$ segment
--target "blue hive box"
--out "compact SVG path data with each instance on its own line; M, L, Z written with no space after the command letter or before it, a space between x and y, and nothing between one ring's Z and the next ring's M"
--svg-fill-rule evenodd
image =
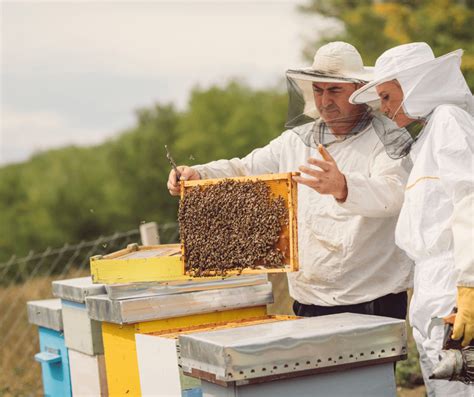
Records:
M48 299L50 300L31 301L27 303L28 315L29 322L39 326L39 330L40 352L35 355L35 360L41 363L44 395L53 397L58 396L71 396L71 386L68 353L64 339L60 299Z

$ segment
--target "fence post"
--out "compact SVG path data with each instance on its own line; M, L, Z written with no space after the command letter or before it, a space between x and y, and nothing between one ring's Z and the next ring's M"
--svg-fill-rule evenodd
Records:
M142 244L142 245L149 246L154 245L158 245L160 244L160 240L157 223L155 222L149 222L140 225L140 233Z

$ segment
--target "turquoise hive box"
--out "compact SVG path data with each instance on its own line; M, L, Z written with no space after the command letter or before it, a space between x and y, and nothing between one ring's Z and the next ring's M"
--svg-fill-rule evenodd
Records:
M71 386L69 365L68 352L64 340L61 303L60 299L49 299L47 300L31 301L27 303L28 317L30 323L38 326L40 347L40 352L35 355L35 360L41 364L44 395L49 397L58 396L71 396Z

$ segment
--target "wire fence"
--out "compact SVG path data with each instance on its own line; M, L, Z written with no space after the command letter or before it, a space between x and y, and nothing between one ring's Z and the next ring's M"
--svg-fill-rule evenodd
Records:
M27 319L26 302L32 300L47 299L52 297L51 286L51 281L86 276L90 275L89 264L89 258L94 255L102 255L119 250L134 242L140 242L140 233L138 228L127 232L118 233L108 236L101 236L91 241L82 241L76 244L65 243L61 248L48 248L41 252L30 251L25 257L18 258L14 255L6 262L0 264L0 396L42 396L41 368L39 363L34 362L34 354L38 352L39 346L37 328L29 324ZM178 228L176 223L171 223L158 226L161 243L172 243L178 241Z

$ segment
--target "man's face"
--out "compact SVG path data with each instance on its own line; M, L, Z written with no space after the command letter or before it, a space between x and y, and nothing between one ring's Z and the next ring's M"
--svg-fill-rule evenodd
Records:
M316 106L322 118L327 125L337 133L343 133L349 131L364 111L363 106L349 103L349 98L352 93L362 85L352 83L313 82L313 92Z
M397 80L392 80L375 86L380 99L381 110L385 115L394 121L399 127L403 127L409 124L412 120L406 115L402 106L404 97L402 89Z

